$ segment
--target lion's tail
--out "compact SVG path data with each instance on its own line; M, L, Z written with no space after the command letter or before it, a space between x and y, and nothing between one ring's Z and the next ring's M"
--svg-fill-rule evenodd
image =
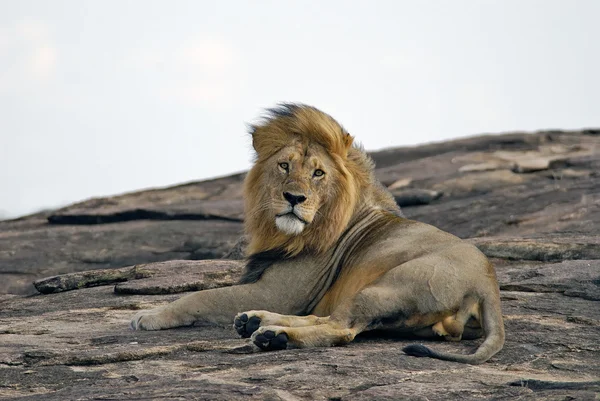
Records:
M406 354L418 357L430 357L450 361L472 364L480 364L486 361L502 349L505 339L505 335L501 309L498 301L494 302L489 296L484 299L482 306L482 313L483 327L485 331L485 339L475 353L467 355L455 354L443 352L439 352L422 345L410 345L402 349Z

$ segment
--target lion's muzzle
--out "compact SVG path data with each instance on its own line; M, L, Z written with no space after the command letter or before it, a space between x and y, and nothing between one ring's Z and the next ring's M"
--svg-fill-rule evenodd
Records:
M290 204L293 207L298 204L300 204L307 200L306 196L302 195L296 195L289 192L285 192L284 191L283 196Z

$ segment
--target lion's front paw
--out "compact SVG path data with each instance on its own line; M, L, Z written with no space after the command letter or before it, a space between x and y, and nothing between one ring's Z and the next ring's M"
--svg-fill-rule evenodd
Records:
M134 330L159 330L165 327L164 318L161 317L160 313L158 313L154 310L139 311L132 319L130 323L130 327Z
M288 344L288 335L283 331L284 327L272 326L266 326L258 328L252 335L251 338L254 344L263 350L270 351L286 349Z
M157 330L189 325L193 323L193 320L180 318L166 308L156 308L156 309L140 311L133 317L130 323L130 327L134 330Z
M253 315L248 316L248 313L239 313L234 320L234 327L240 336L244 338L248 338L260 327L261 319L260 317Z

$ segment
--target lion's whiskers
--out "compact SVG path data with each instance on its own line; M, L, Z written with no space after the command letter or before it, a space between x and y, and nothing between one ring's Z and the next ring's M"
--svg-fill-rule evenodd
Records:
M266 210L270 210L271 208L271 204L270 200L266 200L264 201L257 206L259 207L253 208L253 209L247 218L252 218L259 217L258 215L262 212Z

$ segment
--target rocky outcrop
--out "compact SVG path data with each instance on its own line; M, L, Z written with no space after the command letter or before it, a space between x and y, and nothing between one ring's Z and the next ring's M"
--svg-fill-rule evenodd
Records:
M0 273L5 279L0 284L0 293L32 294L36 292L31 283L36 279L53 275L104 268L118 268L140 263L157 262L178 259L196 260L221 258L235 245L242 231L242 208L241 185L244 173L218 179L181 185L165 189L143 191L109 198L93 199L51 212L0 222Z
M366 334L346 347L258 352L230 328L207 325L156 332L128 331L129 320L136 310L164 305L185 292L236 284L243 261L203 259L239 258L243 252L241 175L88 201L50 212L0 223L0 311L0 398L15 399L270 399L277 400L318 399L341 400L393 399L438 400L471 399L596 399L600 391L600 138L598 129L575 132L552 131L477 137L411 148L391 149L374 153L379 179L392 190L407 217L427 222L471 241L495 262L500 284L507 335L506 347L486 364L473 366L406 356L399 350L414 340ZM430 344L441 351L470 352L479 341Z

